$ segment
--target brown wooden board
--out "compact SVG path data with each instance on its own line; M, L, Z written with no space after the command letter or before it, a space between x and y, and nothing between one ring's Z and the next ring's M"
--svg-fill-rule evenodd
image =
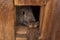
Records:
M47 2L47 5L45 6L45 15L44 15L43 26L42 26L42 32L41 33L42 40L55 40L55 37L57 37L55 36L56 35L56 30L57 28L56 28L57 27L56 25L57 25L56 22L57 20L55 19L57 16L54 15L57 15L55 14L56 13L56 7L58 6L56 5L57 4L57 0L50 0ZM56 27L55 26L56 26Z
M14 33L14 18L15 14L14 16L15 12L15 9L13 5L13 0L0 0L0 40L15 40L14 36L15 38Z
M16 6L27 5L37 5L42 6L40 5L45 5L47 0L14 0L14 5Z
M45 6L41 6L40 13L40 17L39 15L40 19L39 17L40 21L40 32L42 29L43 23L45 11Z
M1 3L3 1L0 1L0 40L4 40L4 34L3 30L4 32L3 23L3 18L2 14L1 10L2 12L1 8L2 10Z
M55 22L54 27L56 27L55 30L56 28L55 36L55 40L60 40L60 0L57 0L57 5L55 18Z

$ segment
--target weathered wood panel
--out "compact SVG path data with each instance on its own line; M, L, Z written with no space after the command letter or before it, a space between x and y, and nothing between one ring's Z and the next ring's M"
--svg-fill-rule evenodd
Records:
M40 5L38 6L45 5L47 1L47 0L14 0L14 5L20 6L23 5Z
M4 32L3 23L3 19L1 9L0 12L0 40L4 40L4 33L3 30Z
M55 28L56 30L55 35L56 33L55 38L55 40L60 40L60 0L57 1L57 6L55 18L55 25L53 25L57 28Z
M15 40L15 38L14 38L14 17L15 15L14 15L15 14L15 8L14 9L13 0L0 0L0 14L2 14L2 15L0 15L0 31L1 33L0 34L1 36L0 36L0 39L4 39L4 40ZM3 27L4 29L2 29L2 23L3 23ZM5 34L2 36L3 33ZM2 22L2 21L4 21ZM4 32L2 33L2 32ZM4 37L3 37L4 36Z
M43 40L47 40L48 32L48 28L49 26L48 25L51 18L50 17L51 15L50 10L51 12L51 8L52 4L51 6L51 1L48 1L46 6L45 9L45 13L43 23L41 35Z
M43 26L43 22L45 13L45 6L41 6L40 8L40 12L39 17L40 23L39 27L40 35L38 39L42 39L41 34Z
M44 20L45 10L45 6L41 6L40 9L40 17L39 15L40 19L39 17L40 21L40 32L42 30L43 20Z
M55 21L55 15L56 11L55 13L56 9L57 0L49 0L47 3L46 7L45 8L45 13L43 23L42 30L41 34L42 40L55 40L55 36L56 34L55 33L56 31L53 24L55 24L54 21L55 23L54 19ZM57 27L57 26L56 25L56 27ZM54 32L54 30L55 30L55 31Z

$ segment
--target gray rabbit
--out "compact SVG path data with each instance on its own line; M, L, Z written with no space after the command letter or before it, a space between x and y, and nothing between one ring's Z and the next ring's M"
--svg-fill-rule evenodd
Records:
M27 26L31 21L35 22L35 19L32 11L30 7L20 7L19 11L18 12L17 19L18 23L22 25L26 25Z

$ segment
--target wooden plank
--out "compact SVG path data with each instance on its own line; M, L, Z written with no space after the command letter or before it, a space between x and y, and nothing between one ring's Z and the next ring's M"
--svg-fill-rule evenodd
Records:
M40 9L40 17L39 15L40 19L39 17L40 23L39 27L40 33L39 39L41 39L41 34L43 26L42 28L43 24L43 23L45 12L45 6L41 6Z
M46 40L48 35L47 36L48 31L47 27L48 29L48 24L50 20L49 21L50 15L49 16L48 13L50 14L51 8L51 1L48 1L46 6L45 7L45 13L43 23L41 35L43 40Z
M1 8L0 8L0 40L4 40L3 17L2 16ZM0 6L1 7L1 6Z
M56 34L57 32L56 32L57 31L57 26L56 26L57 25L57 19L56 18L57 16L56 16L57 0L54 0L52 1L52 13L54 13L53 17L54 16L54 18L52 23L51 40L56 40ZM54 16L55 15L55 16Z
M6 15L5 22L4 33L5 33L4 36L5 36L5 40L15 40L14 36L15 38L14 27L14 17L12 16L14 16L13 12L15 11L11 11L11 12L6 14L5 17Z
M56 33L55 31L54 35L55 33L55 40L60 40L60 0L57 0L57 5L55 6L57 6L56 10L55 21L54 20L55 24L54 25ZM56 0L55 1L56 3Z
M28 30L26 26L16 26L16 34L27 34L27 30Z
M39 17L40 21L40 32L42 30L42 26L44 18L45 10L45 6L41 6L40 9L40 19Z
M55 38L55 34L54 34L56 31L52 31L55 29L53 25L55 21L54 22L55 17L56 5L56 0L51 1L53 0L49 0L47 3L46 7L45 8L45 13L43 23L42 30L41 34L42 40L53 40ZM53 35L54 33L53 37L52 38L52 33Z
M14 0L14 5L18 6L25 5L40 5L38 6L45 5L46 4L46 0Z
M27 38L18 38L17 36L16 40L27 40Z
M3 34L2 32L0 35L1 35L1 39L3 38L4 40L15 40L15 38L14 38L15 36L14 36L15 34L14 34L14 16L15 16L15 9L13 5L13 0L0 0L2 2L0 4L1 7L0 7L0 14L2 14L2 15L0 15L0 16L2 16L2 18L0 17L2 22L2 18L3 18L3 28L5 28L3 29L4 30L3 32L4 32L4 35L3 36L4 36L4 39L1 34ZM1 27L0 28L2 28L1 24L2 25L0 22L0 25ZM0 29L2 31L2 29Z

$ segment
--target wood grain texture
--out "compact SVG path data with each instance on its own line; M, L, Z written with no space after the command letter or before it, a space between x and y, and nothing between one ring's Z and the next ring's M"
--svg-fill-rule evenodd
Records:
M27 40L27 38L16 38L16 40Z
M41 6L40 9L39 19L40 21L39 29L40 35L38 39L42 39L41 32L42 32L43 24L44 17L45 13L45 6Z
M41 6L46 4L46 0L14 0L14 5L18 6L25 5L37 5Z
M42 23L42 31L41 31L41 37L42 37L42 40L60 40L60 0L58 0L58 5L56 5L57 4L57 0L50 0L48 1L46 6L41 8L41 13L43 13L44 11L43 9L45 9L45 15L43 16L44 19L41 18L42 19L41 22ZM0 0L0 40L15 40L15 38L14 38L15 36L14 36L14 18L15 18L15 8L14 9L13 0ZM37 4L41 6L41 5L45 5L46 3L45 0L41 2L40 0L38 1L38 0L36 0L36 2L28 0L29 2L22 0L22 2L16 4L16 5L32 5L33 4L33 5L37 5ZM56 6L57 6L57 9L56 9ZM43 14L41 14L42 16ZM42 22L43 19L43 22ZM37 3L35 4L35 3ZM16 1L17 2L17 1ZM23 2L24 1L24 2ZM40 1L40 2L39 2Z
M55 23L54 27L57 27L55 28L56 30L55 35L56 33L55 38L55 40L60 40L60 0L57 0L57 5L55 18Z
M15 9L13 4L13 0L0 0L0 13L1 15L0 15L0 21L1 23L0 23L0 27L1 29L0 30L1 30L0 32L1 32L0 34L1 36L0 37L1 37L1 39L4 39L4 40L15 40L15 38L14 38L14 17L15 15L14 15L15 14ZM2 31L2 23L3 23L3 28L4 28L3 31ZM2 37L2 34L4 33L4 35L3 35L4 37ZM1 18L1 17L3 17ZM2 32L4 32L2 33ZM3 21L3 22L2 22Z
M55 34L56 36L55 32L57 31L54 31L55 29L53 25L54 23L55 25L54 21L55 23L54 19L55 21L55 15L56 11L55 13L56 9L56 6L57 0L49 0L47 3L46 7L45 8L45 13L43 23L42 30L41 34L42 40L54 40L55 38ZM56 27L57 27L57 26L56 25Z
M45 12L45 6L41 6L40 9L40 17L39 15L40 19L39 17L40 21L40 32L42 29L43 23Z
M0 40L4 40L4 32L3 23L3 19L1 9L0 10Z

